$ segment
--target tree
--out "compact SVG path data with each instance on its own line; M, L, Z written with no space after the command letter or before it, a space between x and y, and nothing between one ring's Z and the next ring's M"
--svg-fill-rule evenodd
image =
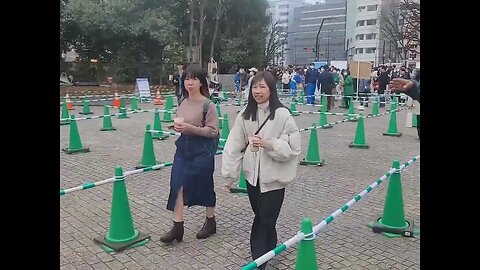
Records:
M216 42L217 34L219 26L219 23L222 16L226 11L230 0L218 0L218 4L216 6L215 23L214 32L211 44L209 61L213 59L215 42Z
M420 39L419 31L420 27L420 8L419 4L411 0L403 0L400 2L390 0L384 8L382 8L380 19L380 31L389 48L392 48L396 59L397 55L402 60L407 60L409 52L417 52Z
M408 48L411 53L419 53L420 37L420 2L412 0L402 0L399 5L400 10L404 20L405 28L404 27L405 32L405 36L410 40L412 45Z
M283 47L287 41L287 33L284 27L279 25L279 21L278 21L271 25L268 40L266 47L265 58L265 65L270 64L275 64L274 60L277 56L277 60L281 56Z

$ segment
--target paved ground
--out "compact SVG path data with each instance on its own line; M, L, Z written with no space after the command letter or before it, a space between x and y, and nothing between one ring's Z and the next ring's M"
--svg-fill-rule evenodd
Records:
M128 177L127 186L131 210L136 228L151 235L151 241L143 246L112 255L106 253L91 240L95 237L106 234L109 225L112 185L108 184L91 189L69 193L60 198L60 269L238 269L251 260L249 252L249 232L253 217L247 197L228 193L221 186L221 158L217 156L215 177L217 197L217 234L206 240L196 240L195 235L204 221L204 208L196 207L186 210L184 242L165 246L158 238L171 227L171 213L165 209L169 190L170 169L138 174ZM397 121L402 137L387 137L382 135L388 128L389 115L366 119L365 124L366 139L371 149L352 149L347 147L354 139L356 123L346 122L318 132L320 152L326 163L323 167L299 167L296 180L287 188L285 200L277 225L279 243L286 241L299 231L301 219L308 216L317 224L389 170L394 158L404 162L421 153L415 129L405 127L406 110L397 114ZM420 269L420 238L388 238L374 233L365 225L382 214L387 185L382 184L322 230L315 239L318 265L322 269ZM128 119L113 118L113 123L117 130L113 132L99 132L103 119L79 121L78 125L82 141L92 152L68 155L61 151L60 187L70 188L86 182L94 182L113 177L114 165L121 165L125 171L132 170L141 159L145 125L153 122L153 113L132 114ZM420 226L420 164L414 164L402 172L403 197L406 217L414 220L416 225ZM268 269L295 269L296 245L273 259ZM172 161L174 152L174 137L163 141L154 141L156 158L161 162ZM298 127L305 128L318 121L318 115L305 114L296 117ZM69 126L60 126L60 148L68 146ZM302 132L302 159L307 155L309 132ZM231 127L238 107L222 107L222 113L228 112ZM95 115L101 115L102 107L91 107ZM338 120L342 116L328 116L329 123ZM297 110L315 110L311 107L299 105ZM142 109L154 108L152 104L141 104ZM337 107L333 112L346 112ZM82 111L80 107L76 107L76 112Z

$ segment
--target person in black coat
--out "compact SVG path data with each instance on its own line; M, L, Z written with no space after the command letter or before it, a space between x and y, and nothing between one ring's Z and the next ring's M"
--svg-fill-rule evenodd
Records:
M332 74L329 70L328 66L324 66L323 68L322 66L323 71L319 73L317 78L318 82L320 85L320 92L327 95L327 111L331 110L332 104L332 90L335 86L334 79Z

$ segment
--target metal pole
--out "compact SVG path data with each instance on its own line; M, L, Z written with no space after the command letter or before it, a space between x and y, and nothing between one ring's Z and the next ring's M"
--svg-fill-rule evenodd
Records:
M330 41L330 37L331 33L332 30L331 29L328 33L327 46L327 65L329 62L329 46L330 42L328 41Z
M321 24L317 33L316 38L315 53L315 60L318 61L318 38L323 25L324 21L326 18L324 18L323 20L322 18Z

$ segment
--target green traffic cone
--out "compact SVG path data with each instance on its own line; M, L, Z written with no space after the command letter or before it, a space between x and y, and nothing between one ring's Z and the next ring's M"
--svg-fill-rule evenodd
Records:
M94 113L90 111L89 101L87 100L83 100L83 103L82 112L79 113L82 114L86 115L90 114L92 114Z
M124 98L120 98L120 101L119 114L117 118L120 119L125 119L130 117L127 114L125 104L125 100Z
M397 129L396 114L396 113L394 110L392 113L391 111L391 116L390 118L389 125L388 129L386 133L383 133L384 136L394 136L399 137L403 134L401 133L399 133Z
M110 131L115 130L117 129L113 127L111 117L109 111L108 105L106 104L104 104L104 112L103 123L103 127L99 130L102 131Z
M62 149L66 154L70 154L80 152L90 152L89 148L84 148L82 144L77 125L75 118L75 115L71 115L70 122L70 131L69 146L68 148L64 148Z
M243 172L243 168L241 168L240 173L239 179L237 187L230 188L230 192L233 193L242 193L246 194L247 193L247 189L246 180Z
M360 117L358 120L356 131L355 135L354 142L349 145L350 148L369 148L369 144L368 146L366 143L364 128L364 122L363 117Z
M293 101L289 104L291 105L290 108L292 116L297 116L300 114L297 111L296 106L296 102L293 102Z
M216 104L216 106L217 116L220 117L222 115L220 106L218 105L220 104ZM222 129L223 125L223 120L221 119L219 119L219 129Z
M370 115L374 116L379 115L379 102L378 98L379 97L375 98L374 103L373 101L372 111Z
M171 96L167 96L166 99L164 106L164 111L165 109L163 120L160 121L165 122L173 122L173 118L172 120L170 111L173 109L173 100Z
M223 149L224 147L230 131L229 126L228 118L228 114L224 114L223 119L223 127L221 131L221 139L225 139L224 140L220 140L219 143L218 148Z
M157 164L157 162L155 156L152 138L152 135L150 131L150 124L147 124L146 126L143 151L141 161L139 165L134 168L138 169L153 166Z
M348 113L349 115L347 117L349 122L350 121L358 121L358 119L352 114L356 114L355 113L353 102L353 98L351 97L349 97L350 99Z
M397 107L398 99L397 101L397 96L394 96L390 105L390 107L389 111L392 111L396 109Z
M228 99L228 98L225 91L222 91L222 101L227 101Z
M299 105L303 105L304 99L305 97L303 89L300 91L300 93L298 99L298 103Z
M60 124L61 125L66 125L70 124L70 116L67 107L65 99L62 105L61 117Z
M165 104L164 109L169 111L173 109L173 96L169 95L167 96L166 96L165 100Z
M310 218L303 218L301 225L301 232L306 236L300 242L298 247L297 254L297 258L295 264L295 270L318 270L317 260L316 256L314 238L315 238L313 232L312 222Z
M307 156L306 158L299 162L299 164L304 165L308 165L323 166L325 160L320 158L319 148L318 146L317 129L312 129L310 135L309 143L308 147ZM314 122L312 125L314 128L316 125Z
M320 101L321 101L321 105L322 107L326 107L327 106L327 102L326 97L324 94L321 94Z
M169 137L168 136L168 135L161 132L163 129L161 123L158 109L156 109L154 115L154 121L153 130L157 131L161 131L159 132L152 133L152 139L163 140Z
M138 106L137 101L137 97L132 97L131 100L131 110L139 110L140 108Z
M405 220L401 180L401 172L397 171L390 175L389 183L383 211L383 217L379 218L375 223L369 225L375 233L382 233L388 237L399 237L403 236L412 237L413 235L414 226L413 221ZM398 160L394 160L392 166L393 168L398 169L400 168L400 163Z
M331 128L334 126L329 124L328 125L326 110L326 106L322 106L321 109L319 109L320 114L319 123L321 129Z
M106 236L99 236L93 239L95 243L99 244L108 253L118 252L126 249L144 245L149 241L150 236L144 233L137 231L134 227L133 220L129 204L128 196L125 183L125 176L121 167L116 165L115 170L115 181L113 185L112 201L110 217L110 226Z

